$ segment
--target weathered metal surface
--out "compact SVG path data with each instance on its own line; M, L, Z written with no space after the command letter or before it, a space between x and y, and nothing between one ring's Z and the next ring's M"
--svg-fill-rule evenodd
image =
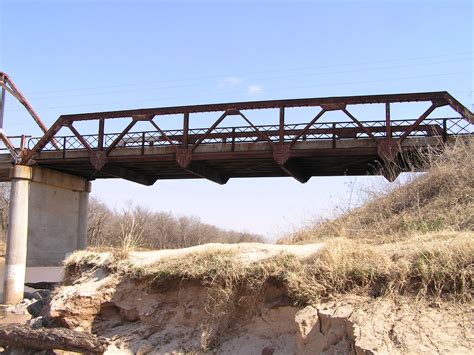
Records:
M246 110L279 108L283 107L288 108L296 107L323 106L330 107L334 110L343 108L348 105L373 104L397 103L410 102L419 102L437 100L445 100L453 109L472 123L474 119L472 113L446 91L436 92L412 93L356 96L294 99L241 102L170 107L127 110L66 115L61 116L64 120L69 121L94 120L101 118L117 118L132 117L135 115L166 115L190 113L213 112L223 112L237 109L241 111Z
M25 143L24 136L10 137L3 130L6 93L7 92L13 96L20 104L24 106L33 119L43 132L47 133L47 128L46 126L26 98L21 92L10 77L5 73L0 71L0 140L9 152L11 157L12 162L18 163L22 159L24 151ZM13 138L19 138L21 139L19 147L15 147L15 144L10 140ZM57 148L56 142L53 137L51 143Z
M149 184L159 179L186 178L205 178L223 185L231 177L270 176L291 176L304 183L312 176L352 174L356 175L377 173L376 167L388 162L401 162L400 154L408 154L431 145L441 145L450 140L452 136L474 136L472 113L446 92L422 93L360 96L261 101L157 108L93 113L61 116L42 137L30 139L27 151L21 163L42 165L92 179L97 178L120 177L141 183ZM419 118L404 120L393 120L390 111L390 105L397 102L426 102L431 105ZM385 104L385 117L375 121L364 121L354 115L349 105ZM299 107L320 107L319 112L306 121L298 124L285 123L285 109ZM216 120L209 126L197 129L189 129L193 113L220 112ZM258 125L253 122L251 110L259 110L278 109L274 125ZM181 129L165 130L154 120L157 115L182 115L182 121L175 121ZM96 134L80 134L74 122L98 120L98 130ZM430 118L431 113L441 106L449 105L461 117L447 118ZM113 119L127 120L128 125L120 132L106 132L105 121ZM246 126L220 127L226 116L241 116ZM326 113L338 111L351 121L324 122L320 120ZM141 121L150 123L150 131L133 131L135 125ZM71 136L59 136L58 132L65 127L71 131Z
M10 76L3 72L0 72L0 85L2 89L7 91L13 96L22 104L32 117L36 123L41 129L45 134L47 131L47 127L28 101L13 81Z

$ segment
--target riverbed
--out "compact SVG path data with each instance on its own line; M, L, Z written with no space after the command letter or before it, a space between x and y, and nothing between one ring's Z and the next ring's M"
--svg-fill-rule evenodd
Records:
M56 282L61 280L63 276L63 267L27 267L26 272L26 282L38 282L42 281L51 282ZM30 318L30 315L4 314L0 309L0 324L5 323L12 323L23 322ZM0 305L3 301L3 291L4 269L4 265L2 262L0 265L0 274L1 278L0 283ZM25 286L25 291L33 292L33 290Z

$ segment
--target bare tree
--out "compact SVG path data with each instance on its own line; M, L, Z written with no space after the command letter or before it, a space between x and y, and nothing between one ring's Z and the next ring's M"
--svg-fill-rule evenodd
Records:
M89 245L97 247L104 246L120 247L130 249L138 247L151 249L179 248L213 242L236 243L254 241L262 242L263 238L257 235L249 233L224 230L212 225L201 222L199 218L192 216L184 216L176 217L168 212L154 212L142 206L134 205L131 201L128 208L118 211L111 210L103 203L96 199L92 199L90 204L88 237Z
M5 251L6 234L8 225L8 214L9 210L10 192L10 183L0 183L0 255L3 255Z
M106 244L107 234L106 227L107 229L107 224L112 217L112 213L106 205L97 199L92 197L89 202L88 225L88 245L94 247L103 246Z

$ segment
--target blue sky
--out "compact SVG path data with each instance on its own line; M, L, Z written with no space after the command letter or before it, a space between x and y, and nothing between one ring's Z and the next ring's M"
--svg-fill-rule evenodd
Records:
M472 18L472 1L127 1L18 1L0 0L0 69L10 74L47 124L51 125L61 114L83 112L232 101L446 90L471 109L473 101ZM151 188L117 180L94 181L92 193L114 207L123 207L131 200L152 209L199 216L204 221L224 227L259 232L271 237L297 227L310 218L325 216L358 203L358 190L380 185L383 180L377 177L339 177L335 178L312 178L305 186L289 178L231 180L224 187L200 180L158 182ZM9 98L5 115L5 128L8 134L38 134L25 112ZM191 122L197 127L202 122Z

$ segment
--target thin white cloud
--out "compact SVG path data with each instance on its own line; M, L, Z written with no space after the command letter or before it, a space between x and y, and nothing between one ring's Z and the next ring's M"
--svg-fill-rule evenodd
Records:
M257 95L262 93L264 89L264 86L259 84L253 84L248 86L248 93L252 95Z
M220 86L229 87L233 87L237 86L241 84L243 80L241 78L234 76L231 76L223 78L220 82L219 81Z

